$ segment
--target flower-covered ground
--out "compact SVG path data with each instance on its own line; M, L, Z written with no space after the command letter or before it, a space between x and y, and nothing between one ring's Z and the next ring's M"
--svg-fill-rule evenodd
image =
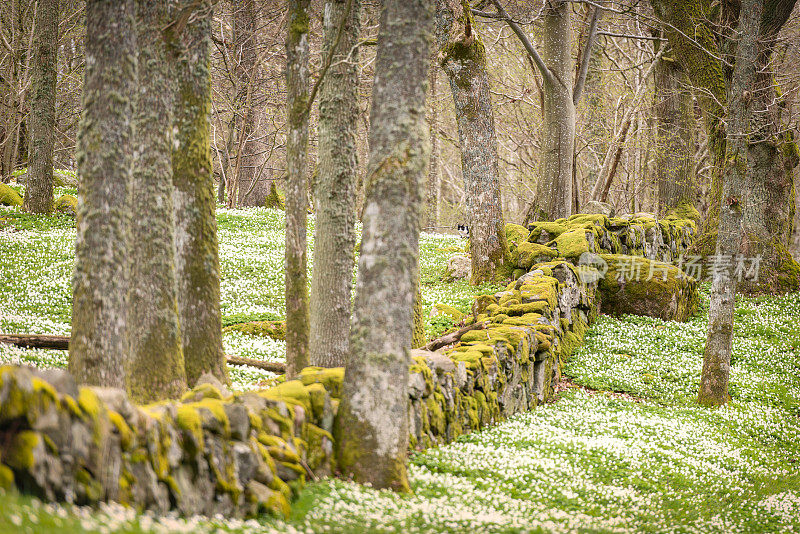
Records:
M0 333L69 334L71 310L71 275L74 257L75 220L65 216L46 218L22 214L16 209L0 206ZM285 311L283 266L284 256L284 213L276 210L262 209L218 209L221 274L221 308L224 326L247 321L283 319ZM468 312L473 296L492 287L476 288L462 282L452 284L441 281L448 256L464 250L466 242L457 236L423 234L421 241L421 269L423 297L427 309L440 302ZM236 332L226 332L223 341L226 354L268 361L285 361L285 343L268 338L253 337ZM67 355L64 351L17 349L0 344L0 363L25 363L41 367L65 367ZM243 366L229 366L234 389L243 390L275 375L259 369ZM428 317L426 327L430 338L452 324L449 316ZM309 259L313 249L313 218L309 218ZM72 189L59 188L56 194L75 193Z
M707 316L707 294L700 313L684 325L641 317L601 318L590 328L585 344L566 362L564 383L555 402L512 418L488 430L463 437L449 445L413 455L410 463L411 495L399 495L333 479L309 484L295 503L289 522L265 518L243 522L203 518L151 517L114 506L91 509L51 505L12 495L0 496L0 532L419 532L800 532L800 294L779 297L741 298L737 305L730 403L718 411L698 407L694 402L701 366ZM72 226L68 219L48 222L26 216L3 223L10 211L0 215L0 282L0 331L65 333L68 329ZM278 212L219 210L223 272L223 312L227 322L281 317L282 216ZM446 258L465 244L457 238L428 236L423 240L422 267L424 295L428 304L443 302L466 309L476 289L463 284L445 284L438 279ZM226 350L244 355L281 358L281 344L226 335ZM0 359L44 365L64 365L63 354L0 348ZM428 321L430 335L447 325L441 317ZM247 388L262 375L236 376L239 385Z

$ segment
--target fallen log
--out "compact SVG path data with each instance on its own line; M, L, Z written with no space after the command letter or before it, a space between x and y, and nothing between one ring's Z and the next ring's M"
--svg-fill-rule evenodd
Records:
M463 327L458 330L454 331L430 342L424 346L424 349L430 351L434 351L442 347L453 344L459 341L464 334L473 330L478 330L485 329L489 326L489 321L474 323Z
M264 370L279 374L285 373L286 364L282 362L269 362L227 355L226 354L226 359L229 364L243 366L245 365L255 367Z
M69 336L29 334L0 334L0 343L9 344L23 348L32 348L62 350L68 350L69 342ZM250 366L276 373L285 373L285 363L279 362L268 362L257 360L226 355L226 361L232 365Z
M16 346L24 348L36 348L45 349L68 350L69 336L47 335L23 334L0 334L0 343L10 344Z

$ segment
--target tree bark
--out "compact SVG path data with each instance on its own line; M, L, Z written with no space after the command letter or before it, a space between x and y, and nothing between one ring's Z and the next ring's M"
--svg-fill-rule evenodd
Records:
M133 110L137 78L136 39L133 0L88 0L86 6L86 66L82 100L83 114L79 130L77 156L81 198L78 205L75 262L73 284L72 329L69 356L69 369L78 382L97 386L124 387L124 365L129 353L128 326L128 286L130 258L128 252L133 143Z
M532 210L533 219L554 220L572 215L573 195L572 167L575 138L576 113L573 98L573 83L574 69L572 57L572 34L570 24L570 2L562 0L553 0L544 11L544 29L543 60L553 76L544 78L545 95L543 118L541 170L536 189L536 196Z
M438 0L437 5L437 44L440 50L442 68L447 73L454 102L459 135L467 210L467 216L470 232L469 238L472 267L471 284L477 284L492 281L505 260L506 240L499 181L498 160L498 148L486 64L485 48L476 33L468 2L449 0Z
M429 155L429 134L425 125L427 78L434 10L433 0L386 0L382 6L371 114L370 155L353 323L351 331L351 354L346 367L342 398L334 429L338 466L343 474L376 487L408 491L406 464L408 440L408 377L412 336L412 310L418 274L418 251L423 182Z
M331 65L320 85L319 122L318 175L314 185L316 208L313 272L310 300L310 363L315 366L332 367L344 366L349 352L349 340L355 239L355 194L358 166L357 154L358 88L358 43L360 31L361 0L331 0L325 3L323 27L323 58L333 53Z
M739 288L747 292L781 292L800 288L800 266L791 257L785 246L791 226L792 198L792 170L797 164L797 144L787 135L775 135L784 130L780 123L779 104L770 62L776 37L793 10L796 0L765 3L763 17L759 27L759 50L755 58L758 73L755 88L750 97L756 101L758 122L748 145L751 159L755 161L752 175L748 177L747 195L743 198L745 247L748 254L762 256L759 280L746 280ZM726 90L731 85L730 72L723 63L723 53L734 46L729 34L735 27L737 3L723 3L723 22L718 26L712 26L710 14L713 9L709 0L695 0L691 2L671 2L664 0L652 0L656 14L667 23L665 34L695 86L706 117L710 150L716 171L712 178L712 197L701 235L695 245L701 252L709 254L715 249L722 200L721 171L725 167L726 139L722 120L728 97Z
M428 122L430 133L431 150L427 180L426 215L426 226L435 228L439 220L439 201L440 185L439 162L438 123L437 83L439 67L435 61L431 61L429 70Z
M32 94L30 105L31 109L29 121L30 131L30 148L27 180L23 208L30 213L50 213L53 208L53 156L55 135L56 75L58 40L59 0L40 0L36 10L34 29L33 54L31 81Z
M209 117L211 97L210 78L210 53L211 23L213 12L210 0L184 0L174 28L176 35L176 66L177 94L175 103L176 147L172 154L176 248L176 270L179 312L187 380L191 387L203 373L210 373L225 384L229 381L221 340L220 283L215 197L210 150L210 136Z
M658 214L663 217L671 210L683 204L695 205L697 194L694 175L695 125L692 94L688 86L689 81L680 65L674 57L663 57L654 70L655 112L657 124L656 171L656 180L658 187Z
M309 364L309 330L310 316L307 277L306 239L307 225L307 186L306 173L308 138L308 121L309 83L308 60L309 55L308 40L309 23L308 0L290 0L286 45L287 60L286 77L287 101L287 125L286 158L287 162L286 209L285 291L286 311L287 377L292 377L300 370Z
M235 206L263 206L269 190L270 181L258 176L258 144L255 140L257 118L263 114L263 109L256 105L259 101L256 88L257 73L256 32L257 12L254 0L232 3L233 11L233 35L236 85L234 89L235 93L236 133L237 150L235 171L236 197Z
M173 135L174 71L162 30L169 22L168 4L147 0L136 0L138 65L138 86L134 127L136 134L136 146L133 176L130 256L131 270L129 301L129 331L132 354L126 366L126 387L132 399L140 403L179 397L186 388L186 374L177 306L175 262L175 229L173 219L173 178L172 165Z
M749 130L752 106L751 91L755 88L758 29L763 9L762 0L743 0L741 4L740 20L738 30L739 41L736 50L736 59L728 100L726 165L723 175L723 200L720 211L719 230L716 255L731 258L739 252L742 236L743 207L741 202L748 176L752 171L747 152L747 138ZM724 265L720 273L714 275L712 283L708 330L698 402L708 406L720 406L728 401L728 388L733 331L736 280L732 275L733 266Z

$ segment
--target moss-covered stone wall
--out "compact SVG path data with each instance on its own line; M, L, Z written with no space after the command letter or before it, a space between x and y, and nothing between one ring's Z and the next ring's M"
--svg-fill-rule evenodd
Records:
M310 479L336 472L332 437L345 369L305 368L297 379L260 391L233 394L205 382L179 400L135 407L120 389L77 387L69 373L8 366L0 368L0 487L14 487L46 499L91 504L107 499L158 512L174 509L186 514L252 516L261 512L288 515L290 498ZM533 223L529 229L509 225L511 254L516 262L515 280L499 293L476 297L469 321L485 322L488 327L467 332L456 345L433 352L413 350L409 386L410 447L416 449L442 444L550 400L560 375L563 362L583 340L586 329L599 312L601 292L593 270L578 261L583 251L634 255L667 260L686 252L695 234L694 223L683 219L658 220L642 216L613 220L600 215L582 215L551 223Z

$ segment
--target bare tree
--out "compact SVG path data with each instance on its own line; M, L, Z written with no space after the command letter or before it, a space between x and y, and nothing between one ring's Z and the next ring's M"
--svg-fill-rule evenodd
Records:
M471 283L478 284L493 280L505 260L506 248L505 230L498 172L498 147L486 63L485 49L475 30L468 2L457 0L438 0L437 5L436 32L443 70L447 73L456 110L470 235L469 241L472 266Z
M325 3L323 29L323 57L331 59L320 86L319 119L318 175L314 184L316 212L314 250L310 308L310 360L312 365L331 367L344 366L349 350L349 337L355 238L355 194L358 167L357 154L358 88L358 45L360 30L360 0L332 0Z
M386 0L382 7L371 115L370 152L362 236L351 339L351 354L346 367L342 398L334 431L339 470L360 482L369 482L375 487L408 491L406 460L408 441L408 377L412 336L412 310L418 274L419 225L422 208L422 187L429 155L429 137L425 124L426 92L434 9L433 0Z
M291 377L309 364L309 330L310 316L307 279L306 231L307 189L306 170L308 145L309 85L308 60L309 56L308 33L309 27L308 0L290 0L286 39L287 66L286 71L287 126L286 161L288 175L286 190L286 257L285 261L287 377Z
M177 305L175 259L175 229L173 221L173 176L172 167L173 133L174 71L163 30L170 22L168 4L146 0L136 0L138 67L138 90L136 94L135 119L136 142L132 194L132 213L140 215L131 218L129 321L131 356L126 365L126 387L134 400L144 402L178 397L186 388L186 375Z
M29 120L30 130L30 149L28 173L24 202L24 208L31 213L48 213L52 211L53 203L53 155L56 124L55 119L56 97L56 68L57 64L59 5L58 0L40 0L36 12L33 49L31 112Z
M223 382L228 382L227 366L222 348L220 300L220 273L217 236L216 210L210 150L209 114L211 105L209 58L211 33L212 5L210 0L185 0L180 6L179 13L170 28L176 33L176 73L177 87L175 105L176 146L172 159L173 171L176 244L176 272L178 288L178 304L187 381L192 386L203 373L210 373Z
M717 241L717 256L732 257L739 252L742 241L743 210L742 199L749 176L753 171L753 162L748 158L747 133L750 129L753 105L752 92L756 83L756 64L758 49L759 26L763 10L763 0L742 0L739 19L736 57L729 94L727 121L726 166L723 173L723 200L720 211L719 234ZM727 403L733 331L736 280L732 275L733 266L725 264L721 272L714 277L712 284L707 342L704 354L702 375L698 398L699 403L710 406L718 406Z
M86 7L86 51L87 63L83 94L83 111L78 140L78 159L81 199L79 206L73 287L72 328L69 346L69 369L79 382L103 386L124 387L124 364L130 350L127 329L128 309L130 188L132 175L133 127L132 119L137 77L136 41L133 0L88 0Z

